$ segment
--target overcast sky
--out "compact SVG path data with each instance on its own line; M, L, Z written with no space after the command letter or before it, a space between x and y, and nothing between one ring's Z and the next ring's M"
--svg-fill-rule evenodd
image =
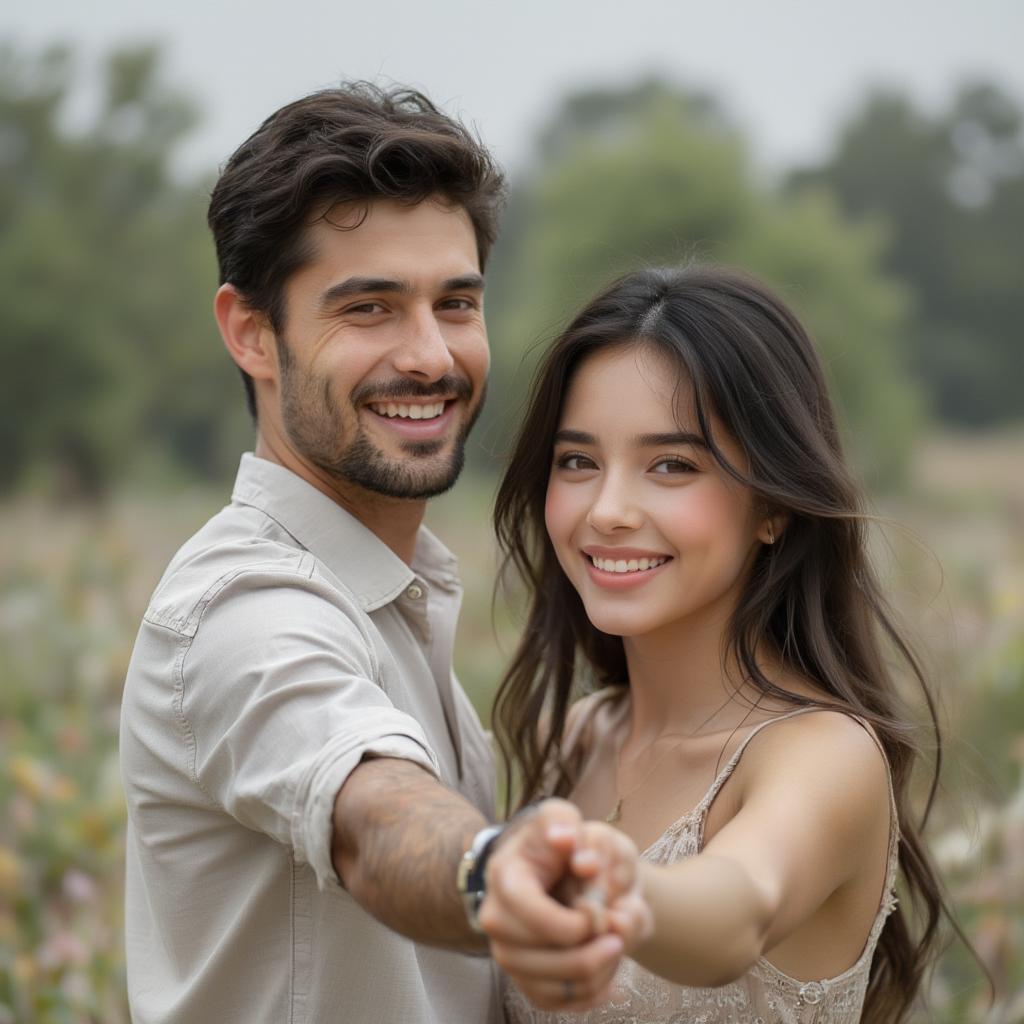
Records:
M834 125L873 82L901 85L931 107L945 102L957 82L968 76L991 76L1024 102L1024 3L1019 0L706 0L517 0L507 5L478 0L364 0L360 3L314 0L171 0L157 5L128 0L9 0L0 14L0 36L31 47L60 39L76 45L88 63L119 42L165 40L168 75L203 104L204 121L185 155L189 166L216 166L271 110L304 93L347 77L400 81L420 87L449 110L474 123L501 160L514 169L528 159L533 134L565 92L588 84L626 83L653 71L714 92L748 134L761 165L772 169L819 155L827 148Z

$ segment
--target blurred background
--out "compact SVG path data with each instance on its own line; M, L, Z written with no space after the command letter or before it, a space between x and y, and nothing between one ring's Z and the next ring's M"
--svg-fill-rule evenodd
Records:
M490 602L496 562L488 524L490 499L535 356L577 303L622 269L702 257L742 264L773 282L814 330L844 411L850 451L883 520L875 546L888 589L920 646L941 701L947 744L942 788L927 832L961 923L996 985L993 1005L982 971L957 941L937 967L921 1022L1024 1022L1024 250L1024 5L1014 2L707 3L522 1L515 7L447 0L426 4L216 3L185 0L144 9L121 0L53 1L0 13L0 780L0 1022L126 1022L121 931L123 805L116 761L118 704L131 645L148 596L174 549L227 499L239 453L252 443L239 380L220 344L210 311L217 274L204 211L217 166L278 105L347 76L412 84L475 126L510 172L510 206L488 276L488 314L494 354L492 394L459 489L432 506L430 523L461 558L467 591L456 665L484 718L517 628L513 610Z

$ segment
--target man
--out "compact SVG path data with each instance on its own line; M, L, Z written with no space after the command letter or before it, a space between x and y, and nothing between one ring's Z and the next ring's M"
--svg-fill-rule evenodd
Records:
M277 111L233 154L214 189L209 214L221 269L214 311L227 349L241 371L257 431L255 453L243 456L231 503L188 541L171 562L145 615L126 680L121 731L122 770L129 809L126 902L129 997L135 1022L477 1022L497 1019L493 967L472 921L484 891L484 861L494 850L491 756L485 736L450 667L460 591L453 557L421 525L426 499L450 488L462 468L464 443L483 398L488 363L481 276L495 231L503 180L478 142L421 96L358 85L316 94ZM624 946L618 936L593 937L590 916L548 896L561 879L598 869L578 852L578 815L555 802L505 833L495 855L504 910L524 948L538 949L536 977L516 977L526 993L580 1007L604 991ZM455 886L461 858L463 896Z

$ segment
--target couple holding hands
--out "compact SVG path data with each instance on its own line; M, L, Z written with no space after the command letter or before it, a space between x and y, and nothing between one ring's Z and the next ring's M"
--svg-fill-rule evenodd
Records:
M519 573L530 600L523 636L498 691L493 722L509 785L507 822L496 822L492 746L452 672L452 648L461 594L454 558L422 524L426 501L454 485L485 390L489 356L483 312L483 268L496 235L503 179L479 141L420 94L354 84L308 96L275 112L230 158L213 191L209 214L221 271L214 311L226 348L241 371L256 430L255 452L243 455L231 501L176 554L147 607L128 672L122 709L121 762L128 807L126 926L129 997L136 1024L228 1022L674 1022L678 1024L847 1024L904 1020L932 954L941 895L908 804L908 779L918 752L888 664L894 648L924 686L868 562L863 500L846 466L820 360L799 321L765 286L741 272L710 266L639 270L613 283L577 314L544 356L495 503L495 528L507 569ZM919 912L911 922L894 897L897 878Z

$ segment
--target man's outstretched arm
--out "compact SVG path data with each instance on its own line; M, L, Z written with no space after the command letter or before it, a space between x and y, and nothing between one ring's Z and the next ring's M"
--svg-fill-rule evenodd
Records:
M351 773L339 791L334 804L332 860L343 885L364 909L389 927L415 941L467 951L486 952L486 940L470 928L455 882L458 862L477 832L488 824L482 814L456 792L450 790L413 762L390 758L366 759Z
M387 926L416 941L468 951L485 952L487 940L471 929L455 883L459 861L476 834L489 823L470 803L415 764L398 758L365 759L347 778L334 803L332 859L341 881L360 905ZM583 943L592 933L592 921L587 912L562 905L550 893L571 870L575 834L580 824L579 812L563 801L548 801L531 816L513 824L501 838L502 859L518 864L520 882L518 895L524 924L540 945L569 947Z

